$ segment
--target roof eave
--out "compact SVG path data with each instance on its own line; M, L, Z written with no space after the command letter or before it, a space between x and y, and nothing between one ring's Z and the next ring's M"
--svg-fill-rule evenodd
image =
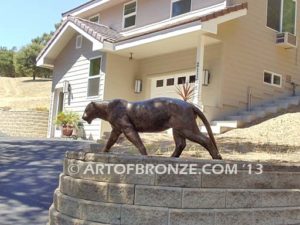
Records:
M114 49L119 50L129 48L133 46L137 46L154 41L162 40L169 37L183 34L196 31L201 31L214 34L218 34L218 26L221 24L241 17L247 15L248 10L246 3L242 5L241 4L242 8L235 11L227 12L226 14L218 15L215 17L204 17L204 19L198 19L177 25L173 27L171 26L167 28L163 29L159 29L143 34L126 37L119 41L115 43ZM180 32L176 31L176 32L170 31L175 27L182 27L182 31L180 28ZM154 34L160 35L160 38L154 37L148 37ZM192 25L186 29L185 25ZM162 35L160 33L165 31L166 34Z
M102 50L104 47L104 43L96 39L88 33L76 26L73 22L69 21L62 25L62 26L58 33L55 34L42 51L40 55L37 58L37 66L50 68L54 66L54 60L47 58L47 57L52 50L54 51L56 50L53 50L55 46L59 45L62 38L66 31L70 29L74 29L72 30L80 34L92 42L92 50L95 51ZM61 47L60 50L64 47Z

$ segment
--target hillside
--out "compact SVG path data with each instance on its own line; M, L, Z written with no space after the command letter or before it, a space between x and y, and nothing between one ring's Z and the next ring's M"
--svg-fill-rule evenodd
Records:
M49 109L51 90L51 80L39 79L38 77L36 81L33 81L31 77L11 78L4 77L0 77L0 108L5 108L7 107L16 110L42 110Z
M256 124L252 124L248 127L232 130L223 134L215 136L220 152L225 160L241 160L246 161L282 163L284 162L293 163L300 165L300 106L296 106L294 107L276 114L257 122ZM161 155L170 156L174 149L174 144L173 137L169 135L160 133L161 134L141 134L141 136L149 153L155 155ZM197 157L203 159L212 159L205 149L197 144L187 141L188 144L181 157ZM120 142L118 147L112 150L120 154L120 150L129 154L138 154L138 151L127 141L123 137L124 143Z

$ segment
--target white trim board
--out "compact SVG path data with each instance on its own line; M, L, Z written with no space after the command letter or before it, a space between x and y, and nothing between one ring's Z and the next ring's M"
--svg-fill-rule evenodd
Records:
M97 40L93 37L79 28L71 22L67 22L67 23L64 28L60 31L58 35L51 44L46 51L45 51L37 62L37 66L41 66L46 64L45 61L45 56L50 52L54 45L56 45L64 34L66 30L72 28L84 37L91 41L93 44L92 50L95 51L103 49L103 43Z

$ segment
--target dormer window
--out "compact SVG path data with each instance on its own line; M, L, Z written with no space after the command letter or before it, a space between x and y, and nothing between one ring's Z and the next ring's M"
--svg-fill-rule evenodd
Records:
M267 26L272 29L273 29L279 32L288 32L292 34L296 34L296 1L294 0L268 0L267 13Z
M134 1L124 4L123 21L123 28L129 28L135 26L136 22L136 19L137 5L136 1Z
M191 11L191 0L172 0L172 17L179 16L179 15L187 13Z
M100 23L100 16L99 15L95 15L91 17L90 16L89 21L97 23Z

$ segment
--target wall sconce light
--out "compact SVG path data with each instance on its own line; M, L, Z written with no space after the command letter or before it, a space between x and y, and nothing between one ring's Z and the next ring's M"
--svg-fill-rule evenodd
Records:
M129 60L133 60L133 53L131 51L130 55Z
M63 84L63 92L64 94L69 93L71 89L71 85L70 85L69 81L64 81Z
M210 72L208 70L204 70L203 73L203 84L202 82L203 86L208 86L210 82Z
M142 91L142 80L135 80L135 93L141 93Z

